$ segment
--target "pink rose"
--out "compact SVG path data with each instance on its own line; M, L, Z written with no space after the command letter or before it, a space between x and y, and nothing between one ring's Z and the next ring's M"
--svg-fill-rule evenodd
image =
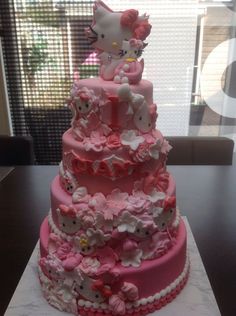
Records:
M116 316L117 315L125 315L126 311L125 304L124 300L121 299L119 295L112 295L109 299L109 305Z
M108 135L107 142L107 147L111 149L119 148L121 145L120 138L119 134L115 133L113 134L109 136Z
M125 281L121 289L121 290L125 297L128 301L134 301L138 300L139 297L138 292L138 288L133 284L126 282Z
M133 160L137 162L142 162L149 159L150 158L149 149L149 145L147 143L144 143L140 144L138 148L134 154Z

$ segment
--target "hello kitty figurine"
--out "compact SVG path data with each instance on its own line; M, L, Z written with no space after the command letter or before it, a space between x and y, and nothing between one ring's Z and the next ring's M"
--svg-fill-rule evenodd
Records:
M89 112L94 108L94 109L96 113L96 106L98 106L98 101L95 95L93 90L89 90L88 88L84 87L75 92L71 99L69 106L71 109L73 117L72 120L72 126L74 126L80 117L86 118Z
M133 38L128 41L123 41L122 49L121 50L120 54L122 58L122 61L118 66L115 71L115 75L114 80L115 83L124 83L135 84L139 82L141 80L144 66L144 63L143 58L139 63L138 59L141 55L143 50L144 44L141 40L138 40Z
M67 170L65 170L62 161L59 166L60 183L61 183L63 189L67 192L72 195L75 191L78 186L78 183L76 178Z
M154 221L157 226L159 231L163 231L167 230L169 225L173 222L175 216L176 202L176 198L173 196L169 197L166 197L163 203L163 207L162 211L159 216L154 217Z
M99 0L95 2L94 9L93 21L91 26L85 29L85 33L92 46L100 53L98 56L101 60L100 75L104 80L113 80L115 69L121 61L121 57L119 55L124 40L128 41L132 38L144 41L149 34L150 34L151 26L148 22L148 17L146 14L139 16L139 11L132 9L121 12L115 12L105 5L102 1Z
M68 234L70 234L72 235L79 231L79 230L81 227L81 221L78 216L76 210L73 206L69 206L63 205L61 204L57 210L58 220L59 226L61 230L62 231Z

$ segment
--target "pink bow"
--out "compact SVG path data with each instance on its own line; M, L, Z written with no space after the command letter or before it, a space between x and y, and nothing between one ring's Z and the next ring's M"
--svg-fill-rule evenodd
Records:
M59 206L60 212L62 216L66 216L74 218L76 217L76 209L72 206L68 206L61 204Z
M143 42L142 41L138 39L133 38L129 40L129 42L131 46L131 47L135 47L139 49L142 49L143 47Z
M176 197L172 196L170 197L166 197L164 201L164 211L168 211L169 209L177 207L176 206Z
M105 285L104 286L103 280L97 280L93 282L92 287L93 290L97 290L101 292L101 293L104 297L109 298L112 294L111 290Z

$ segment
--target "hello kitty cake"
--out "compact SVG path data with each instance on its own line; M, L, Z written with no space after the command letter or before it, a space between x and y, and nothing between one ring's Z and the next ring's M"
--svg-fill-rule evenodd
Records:
M157 116L157 108L153 100L153 88L152 83L142 78L144 62L141 56L151 29L147 15L140 15L137 10L132 9L121 12L114 12L101 1L96 1L94 5L94 16L92 25L85 30L87 38L96 50L100 59L100 77L79 80L75 80L68 103L72 113L71 128L65 132L62 139L63 147L63 154L58 173L51 185L51 209L40 230L40 245L39 276L44 296L50 304L59 309L78 315L100 316L105 315L146 315L162 307L174 299L186 283L189 270L189 263L186 251L186 230L176 205L176 192L175 181L166 168L167 155L171 148L160 132L155 127Z

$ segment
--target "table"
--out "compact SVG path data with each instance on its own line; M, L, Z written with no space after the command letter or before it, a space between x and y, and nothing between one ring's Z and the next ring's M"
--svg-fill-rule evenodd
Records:
M236 310L235 296L236 290L236 253L235 249L236 241L236 168L229 166L169 166L168 168L175 178L177 183L177 201L183 215L186 215L189 221L211 284L222 316L236 316ZM38 239L40 225L43 219L47 215L50 205L49 190L50 182L58 172L58 167L52 166L30 166L28 167L16 167L5 179L0 182L0 216L1 228L0 232L1 260L1 297L0 316L4 312Z
M13 167L8 167L0 166L0 181L1 181L15 168Z

